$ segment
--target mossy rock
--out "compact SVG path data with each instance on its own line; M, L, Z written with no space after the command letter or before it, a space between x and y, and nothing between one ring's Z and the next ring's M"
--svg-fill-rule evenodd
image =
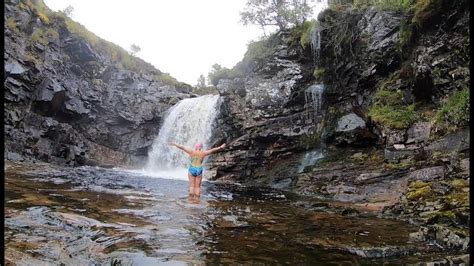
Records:
M467 187L469 187L469 182L467 180L461 179L454 179L450 181L449 184L453 187L457 189L461 189Z
M469 202L469 193L465 192L454 192L445 197L446 202L453 208L465 207L469 207L470 203Z
M416 181L418 182L415 182L410 185L408 193L406 195L407 199L412 201L421 199L425 199L429 197L432 193L432 190L429 184L425 182L420 181Z
M457 223L458 219L458 218L455 212L450 210L448 211L436 211L428 215L428 223L445 223L443 224Z
M412 182L409 187L410 190L423 188L424 187L429 186L429 183L421 181L414 181L416 182Z

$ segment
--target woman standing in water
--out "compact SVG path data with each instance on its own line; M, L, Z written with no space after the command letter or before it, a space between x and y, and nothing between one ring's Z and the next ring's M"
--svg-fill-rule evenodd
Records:
M197 143L194 150L189 149L179 144L175 143L170 143L170 145L175 146L190 155L190 165L188 170L189 188L189 193L191 197L195 196L200 198L201 185L203 168L202 163L205 157L213 153L221 150L225 148L227 144L222 144L221 146L204 151L202 150L203 146L201 143Z

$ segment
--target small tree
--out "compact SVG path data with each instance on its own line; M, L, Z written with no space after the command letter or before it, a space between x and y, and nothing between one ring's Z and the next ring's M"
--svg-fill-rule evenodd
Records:
M229 77L229 69L221 66L218 64L214 64L212 67L211 71L208 75L208 78L211 84L215 86L217 86L218 83L220 79L230 78Z
M130 54L133 55L134 55L141 51L141 49L138 45L134 44L133 43L130 47Z
M73 14L74 10L73 6L70 5L68 6L64 9L61 12L65 14L66 16L71 17L72 17L72 12Z
M199 88L205 88L206 86L206 82L205 78L203 74L201 74L198 79L197 82L197 83L196 87Z
M307 0L248 0L245 9L240 13L241 17L241 22L245 25L252 24L260 26L266 36L265 28L269 26L277 26L280 30L284 30L296 25L300 25L305 22L312 12L312 8L308 5Z

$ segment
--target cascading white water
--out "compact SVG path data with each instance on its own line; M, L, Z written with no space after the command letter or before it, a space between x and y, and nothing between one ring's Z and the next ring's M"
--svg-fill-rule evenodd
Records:
M322 107L322 96L325 88L324 84L315 84L308 87L305 91L305 103L307 115L307 121L312 124L318 124L318 119L320 118ZM318 160L324 157L324 153L320 147L319 149L305 152L301 160L297 170L298 173L302 173L304 171L305 167L313 165Z
M307 166L310 166L315 164L319 159L324 158L324 157L323 153L319 150L314 150L316 151L312 151L305 153L298 167L297 171L298 173L302 173Z
M168 110L163 123L160 129L159 134L153 143L152 148L148 155L148 160L145 166L144 171L149 174L165 177L180 179L187 179L186 168L189 163L189 156L179 149L169 145L169 142L175 142L194 150L195 143L202 143L204 149L208 149L209 142L212 132L212 125L217 114L218 101L219 95L206 95L204 96L182 100Z
M320 114L322 107L322 95L325 88L326 87L322 84L314 84L307 88L305 92L305 100L306 108L308 115L308 119L316 119Z
M321 40L321 28L318 21L317 20L314 26L311 30L311 40L310 42L313 55L313 60L315 68L316 67L318 67L320 63Z

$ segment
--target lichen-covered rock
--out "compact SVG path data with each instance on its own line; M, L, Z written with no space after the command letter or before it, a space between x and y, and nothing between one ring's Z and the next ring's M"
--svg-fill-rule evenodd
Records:
M445 168L442 166L434 166L436 167L425 168L414 171L409 174L409 178L412 180L428 181L432 181L436 179L441 179L445 177Z
M411 126L407 131L407 138L406 143L408 144L428 141L430 134L431 127L431 123L430 122L426 122L420 121Z

